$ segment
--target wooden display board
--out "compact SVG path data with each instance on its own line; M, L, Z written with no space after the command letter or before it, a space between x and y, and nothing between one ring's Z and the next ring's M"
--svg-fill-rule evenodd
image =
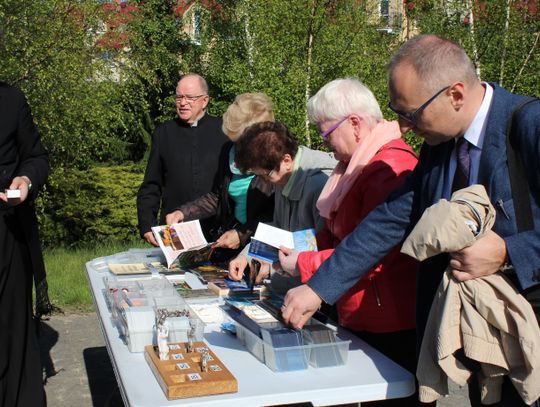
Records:
M169 343L169 360L160 360L157 346L145 346L145 358L166 396L169 400L175 399L226 393L234 393L238 391L237 381L221 361L204 342L194 342L192 351L188 352L188 343ZM206 371L203 371L202 355L207 352L209 357Z

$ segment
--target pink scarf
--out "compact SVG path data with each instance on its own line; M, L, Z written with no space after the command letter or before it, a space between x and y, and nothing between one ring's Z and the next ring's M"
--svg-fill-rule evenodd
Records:
M322 217L328 219L332 219L340 206L343 200L364 168L379 150L383 146L393 140L400 139L401 135L397 121L388 122L390 121L383 120L376 125L375 128L360 141L348 164L339 162L333 171L322 191L316 205Z

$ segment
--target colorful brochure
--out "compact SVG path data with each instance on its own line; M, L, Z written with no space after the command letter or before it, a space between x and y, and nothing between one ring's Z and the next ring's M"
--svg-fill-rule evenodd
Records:
M307 251L317 251L316 235L314 229L308 229L292 232L277 228L264 223L259 223L254 236L252 237L248 254L253 257L260 259L267 262L273 263L279 260L278 254L280 246L292 248L300 252Z
M173 262L182 255L188 259L196 252L205 254L209 257L211 254L211 245L206 240L202 231L199 220L152 227L152 231L162 250L166 260L169 269Z

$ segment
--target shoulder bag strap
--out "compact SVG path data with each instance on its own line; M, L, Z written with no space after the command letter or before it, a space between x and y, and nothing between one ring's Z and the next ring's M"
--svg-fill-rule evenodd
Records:
M534 229L534 224L532 214L527 176L524 167L523 162L519 156L518 152L515 148L515 134L518 126L516 118L520 111L528 104L539 99L533 98L526 100L518 105L513 112L511 119L508 125L506 141L508 169L509 173L514 208L518 232L521 232Z

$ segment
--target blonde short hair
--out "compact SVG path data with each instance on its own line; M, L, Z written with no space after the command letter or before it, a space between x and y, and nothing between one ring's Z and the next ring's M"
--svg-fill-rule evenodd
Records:
M237 96L234 101L227 109L223 116L223 121L222 130L234 143L242 134L246 128L255 123L269 121L274 122L274 116L272 102L268 96L263 93L245 93Z

